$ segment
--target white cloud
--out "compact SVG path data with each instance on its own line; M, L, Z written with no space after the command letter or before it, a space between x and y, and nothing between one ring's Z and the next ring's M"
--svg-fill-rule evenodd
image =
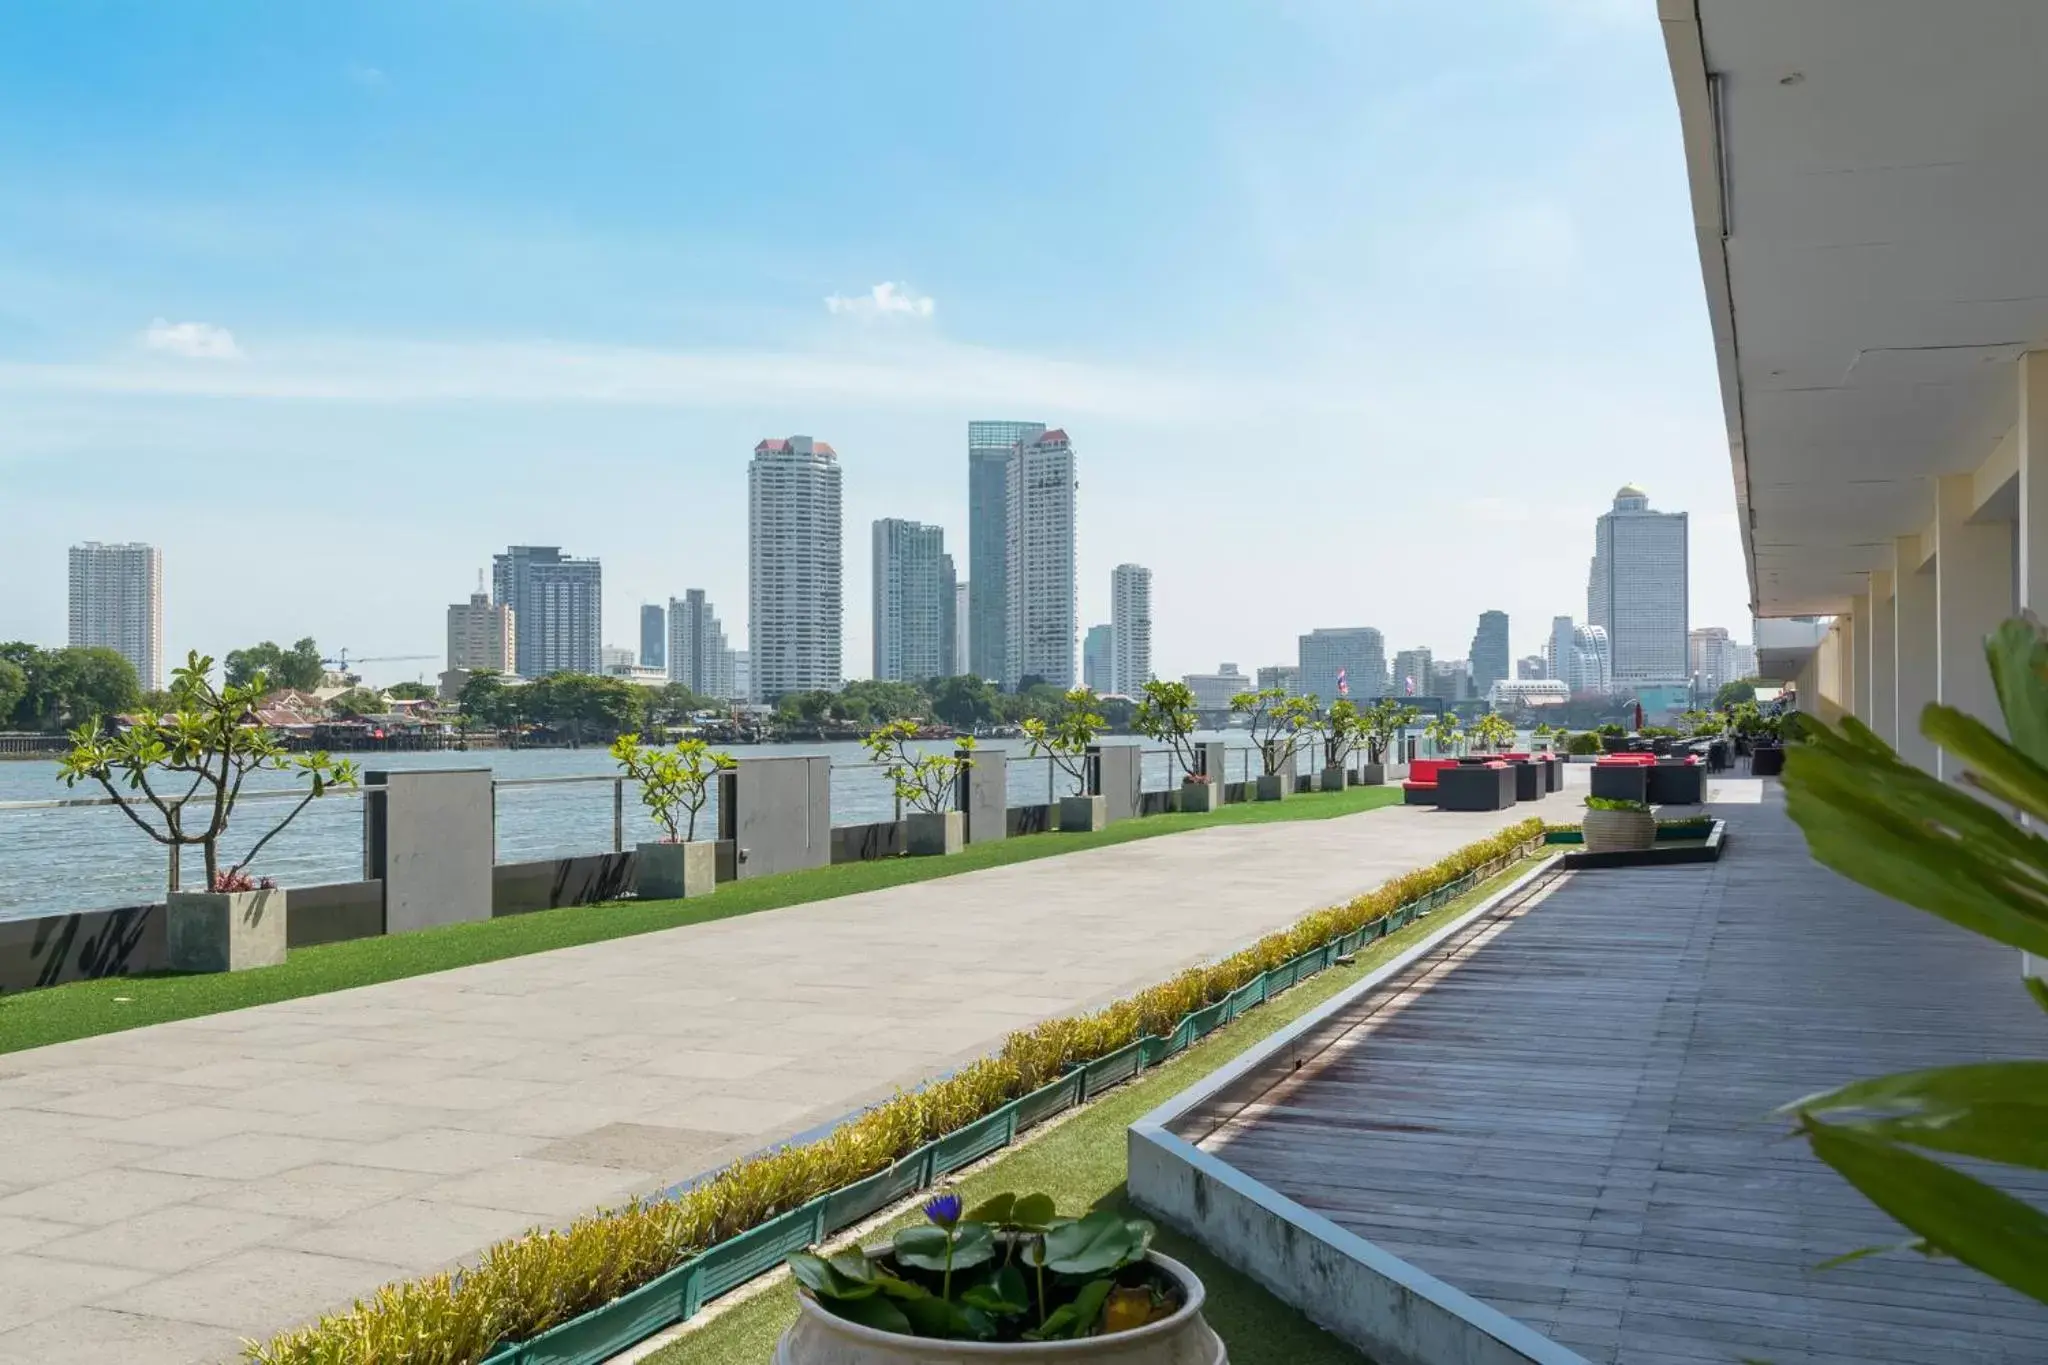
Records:
M219 360L239 358L242 354L231 332L226 328L200 322L173 323L158 317L143 332L141 340L145 348L192 359Z
M365 89L380 89L388 83L384 70L373 65L361 64L353 64L346 68L345 73L350 82Z
M932 296L915 293L907 284L891 282L876 283L865 296L847 296L835 294L827 297L824 302L831 313L871 317L897 315L929 319L933 314L935 305Z

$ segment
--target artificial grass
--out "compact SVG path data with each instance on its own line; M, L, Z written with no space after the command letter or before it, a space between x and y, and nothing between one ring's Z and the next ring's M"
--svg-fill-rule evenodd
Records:
M1100 1207L1142 1216L1126 1202L1127 1152L1125 1129L1143 1115L1318 1006L1423 937L1468 912L1534 867L1527 861L1500 873L1453 903L1362 950L1351 965L1329 968L1246 1015L1184 1052L959 1181L957 1185L969 1207L995 1193L1043 1191L1053 1195L1062 1214ZM1203 1315L1224 1340L1234 1365L1355 1365L1366 1358L1192 1240L1162 1227L1154 1245L1194 1270L1208 1291ZM776 1341L797 1315L794 1283L787 1279L720 1312L646 1359L645 1365L735 1365L771 1359ZM889 1222L890 1229L920 1220L914 1209ZM1548 848L1534 856L1540 862L1556 852ZM875 1232L859 1240L882 1240Z
M281 966L232 973L189 975L162 973L81 982L0 997L0 1053L346 989L497 960L705 922L1149 838L1217 826L1341 817L1400 802L1400 787L1383 786L1301 794L1279 802L1233 804L1206 814L1169 814L1122 821L1092 833L1044 833L973 845L947 858L894 858L836 865L724 884L714 895L686 901L631 901L571 907L295 950Z

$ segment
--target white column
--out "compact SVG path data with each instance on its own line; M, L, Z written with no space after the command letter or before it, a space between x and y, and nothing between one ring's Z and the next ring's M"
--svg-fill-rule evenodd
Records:
M1975 505L1974 482L1970 475L1940 477L1936 482L1936 618L1938 634L1938 700L1973 715L2002 733L2004 727L1985 654L1985 640L2013 610L2012 530L2006 522L1972 523L1967 520ZM1943 754L1937 772L1946 780L1958 776L1962 765Z
M1893 594L1893 575L1889 570L1870 573L1867 597L1870 604L1870 627L1866 634L1868 646L1869 712L1861 717L1879 736L1895 746L1898 732L1897 706L1896 604Z
M1869 676L1868 666L1869 602L1867 594L1852 595L1848 625L1844 639L1845 646L1843 669L1843 705L1846 710L1867 724L1870 711Z
M1937 697L1937 638L1935 616L1935 579L1933 569L1919 570L1919 536L1904 536L1896 540L1894 575L1896 614L1897 750L1904 759L1932 773L1936 770L1936 749L1920 734L1920 714L1925 705Z

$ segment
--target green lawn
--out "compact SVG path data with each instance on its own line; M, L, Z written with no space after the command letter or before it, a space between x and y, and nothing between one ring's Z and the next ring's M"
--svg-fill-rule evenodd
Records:
M690 901L627 902L574 907L296 950L284 965L232 974L136 976L84 982L0 997L0 1053L567 947L762 911L1067 853L1214 826L1337 817L1400 802L1398 785L1299 795L1282 802L1231 805L1204 815L1162 815L1120 822L1096 833L1049 833L974 845L949 858L897 858L806 870L726 884L714 895Z
M1233 1023L1191 1049L962 1180L959 1187L969 1205L1002 1191L1052 1193L1062 1213L1075 1213L1091 1207L1124 1207L1127 1166L1125 1131L1132 1122L1347 987L1374 968L1534 868L1526 862L1494 878L1452 904L1360 952L1354 965L1329 969ZM1365 1358L1187 1238L1162 1228L1156 1245L1197 1272L1209 1293L1204 1315L1225 1341L1233 1365L1356 1365ZM794 1285L788 1279L713 1317L649 1358L647 1365L733 1365L770 1360L775 1342L796 1314ZM890 1226L917 1220L912 1209Z

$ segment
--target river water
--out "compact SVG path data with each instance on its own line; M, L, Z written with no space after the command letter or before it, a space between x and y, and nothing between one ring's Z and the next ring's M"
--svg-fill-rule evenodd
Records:
M0 811L0 920L161 900L166 878L165 852L111 806L85 808ZM613 842L613 763L602 748L356 755L360 767L377 769L489 767L500 780L586 776L604 780L499 789L496 802L497 860L511 862L609 850ZM288 886L352 880L362 876L362 800L340 794L315 802L265 848L251 870ZM833 758L832 819L837 826L891 819L896 809L892 786L857 743L738 746L736 756L824 754ZM66 790L51 760L0 761L0 803L105 795L95 783ZM1025 756L1022 741L983 741L1010 753L1009 804L1035 804L1048 799L1048 764ZM239 806L223 845L224 862L239 858L292 803L265 800ZM625 845L658 837L631 785L626 790ZM1227 779L1240 781L1254 762L1244 731L1223 735L1232 746ZM1143 767L1147 790L1169 785L1168 755L1148 750ZM201 877L198 850L184 852L184 881L190 887ZM263 774L247 790L289 788L284 775ZM699 818L699 837L715 829L715 797ZM1056 791L1072 790L1063 773ZM932 752L952 747L934 742Z

